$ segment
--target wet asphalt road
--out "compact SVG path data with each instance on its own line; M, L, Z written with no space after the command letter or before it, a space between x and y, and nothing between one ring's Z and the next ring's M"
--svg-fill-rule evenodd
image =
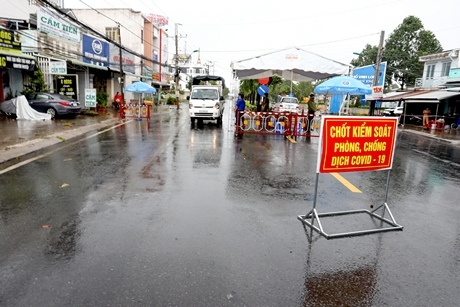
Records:
M222 128L213 124L191 127L183 109L178 117L175 111L149 121L135 121L64 147L60 150L0 176L0 306L457 306L460 298L460 210L458 205L460 158L459 148L409 133L399 134L389 189L388 203L397 222L404 226L404 231L332 240L327 240L305 229L296 217L311 210L314 188L318 139L299 139L296 145L280 137L247 135L235 140L227 117ZM317 208L321 212L366 208L381 203L384 197L387 172L347 173L343 176L363 193L353 193L331 175L320 175ZM340 218L324 225L329 231L362 229L369 221L356 218Z

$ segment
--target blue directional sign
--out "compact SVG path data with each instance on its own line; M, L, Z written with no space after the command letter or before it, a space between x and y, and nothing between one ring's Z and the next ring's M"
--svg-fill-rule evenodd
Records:
M261 96L262 96L266 93L268 93L268 87L265 85L260 85L257 90L258 94Z

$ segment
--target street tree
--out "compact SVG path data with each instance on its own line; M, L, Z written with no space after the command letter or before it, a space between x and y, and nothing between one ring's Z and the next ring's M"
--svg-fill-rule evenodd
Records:
M420 19L414 16L408 16L403 21L389 36L386 41L382 60L387 62L387 66L386 84L391 84L392 80L396 81L403 88L409 84L415 84L415 78L421 78L423 74L423 63L419 61L419 57L425 55L442 51L442 47L440 43L436 38L433 32L425 29Z
M248 79L246 80L242 80L240 86L240 90L244 95L246 100L248 100L251 104L255 102L257 90L259 84L258 80L254 79Z
M378 46L373 46L367 43L363 50L359 53L358 58L351 60L350 64L354 66L354 67L358 67L370 65L374 64L376 62L378 50Z

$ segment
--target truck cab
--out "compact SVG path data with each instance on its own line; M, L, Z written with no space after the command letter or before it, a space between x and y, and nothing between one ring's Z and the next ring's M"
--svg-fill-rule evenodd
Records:
M197 76L193 78L192 83L191 94L186 98L189 102L189 112L192 125L196 119L211 120L216 120L217 124L221 124L224 110L224 103L223 90L225 86L223 77L215 76Z

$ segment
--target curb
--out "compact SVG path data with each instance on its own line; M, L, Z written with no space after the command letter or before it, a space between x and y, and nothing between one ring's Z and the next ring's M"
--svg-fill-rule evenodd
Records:
M455 146L460 146L460 140L455 140L442 138L436 135L432 135L427 133L422 132L409 129L402 129L401 132L405 132L415 134L429 138L440 141L445 143L449 143Z

